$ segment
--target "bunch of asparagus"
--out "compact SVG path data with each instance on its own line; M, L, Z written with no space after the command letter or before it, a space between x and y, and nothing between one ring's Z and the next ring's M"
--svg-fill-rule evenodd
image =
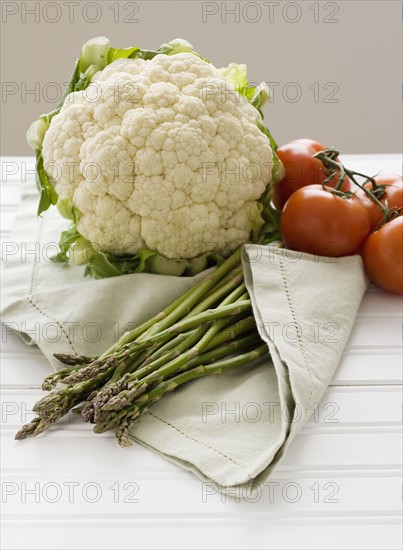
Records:
M73 409L80 411L83 421L93 423L95 433L101 433L114 428L120 446L131 446L130 432L134 424L154 403L186 382L205 376L217 374L232 368L251 363L269 353L267 347L260 339L252 312L250 300L244 282L239 249L211 273L161 312L140 326L126 333L109 349L98 358L56 354L57 359L67 366L44 379L42 388L50 393L34 405L34 411L37 415L31 422L23 426L15 437L21 439L42 433Z

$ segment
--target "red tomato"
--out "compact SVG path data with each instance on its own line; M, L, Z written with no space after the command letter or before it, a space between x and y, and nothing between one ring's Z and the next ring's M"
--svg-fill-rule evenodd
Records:
M382 174L374 178L376 183L385 187L377 192L376 196L381 203L385 205L390 209L394 209L403 208L403 183L401 175L391 174ZM375 229L379 224L383 217L382 209L372 200L367 196L363 190L359 189L356 192L357 197L359 197L366 209L367 209L371 219L371 230ZM363 186L371 191L373 191L373 187L371 182L369 182Z
M287 247L299 251L325 256L339 257L356 253L370 232L370 219L368 213L359 200L354 195L348 198L335 195L328 188L324 189L321 185L311 185L299 189L290 197L285 205L281 218L281 231L284 242Z
M326 148L318 142L308 139L301 139L290 142L277 150L277 154L284 166L285 172L285 176L279 183L274 186L272 199L275 207L281 211L289 197L297 190L308 185L317 184L321 184L328 177L324 171L324 166L322 162L316 158L312 158L314 154ZM342 188L343 191L350 190L350 182L347 177ZM335 187L338 181L337 177L326 184L330 187Z
M403 294L403 216L399 216L381 227L380 229L372 233L365 242L361 252L366 272L371 281L380 287L390 292Z

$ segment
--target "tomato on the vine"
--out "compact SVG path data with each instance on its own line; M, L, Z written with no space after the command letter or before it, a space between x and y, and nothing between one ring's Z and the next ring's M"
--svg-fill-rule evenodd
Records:
M356 253L370 233L370 216L359 200L354 195L342 196L334 193L330 188L319 185L310 185L297 190L288 200L283 210L280 223L282 236L286 247L299 251L324 256L339 257Z
M282 210L286 202L293 193L299 189L308 185L321 184L326 180L327 176L324 165L319 159L312 156L326 148L322 144L310 139L300 139L291 142L277 149L277 154L284 166L285 172L284 178L274 186L272 198L273 202L277 210ZM338 182L338 178L334 177L325 185L335 188ZM346 178L341 189L344 191L350 190L350 180Z
M365 270L371 281L383 289L394 293L403 294L403 216L398 216L382 226L381 228L370 235L363 245L361 253L363 260Z
M375 191L375 195L378 200L389 209L396 209L403 208L403 181L401 175L391 174L382 174L374 178L377 185L383 187L376 187ZM366 209L367 209L371 219L371 230L375 229L379 225L383 218L384 214L380 206L374 201L369 198L363 190L359 188L356 192L357 197L359 197ZM370 191L374 192L373 186L370 181L363 186Z

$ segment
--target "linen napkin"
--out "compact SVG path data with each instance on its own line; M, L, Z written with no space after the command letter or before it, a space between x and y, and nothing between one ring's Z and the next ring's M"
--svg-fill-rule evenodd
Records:
M191 382L161 400L144 415L131 434L136 441L195 474L217 490L233 496L250 498L264 484L294 438L307 421L332 378L347 340L367 284L359 255L333 260L285 250L279 247L246 245L243 254L245 277L259 331L270 349L271 359ZM158 312L199 280L205 273L192 278L136 274L101 280L83 278L83 268L51 263L49 259L56 251L56 243L65 224L55 211L48 211L39 221L36 216L37 194L33 185L26 186L12 238L4 247L2 318L6 326L3 333L18 332L25 342L38 345L54 368L59 368L52 353L100 354L127 330ZM121 452L135 452L133 448Z

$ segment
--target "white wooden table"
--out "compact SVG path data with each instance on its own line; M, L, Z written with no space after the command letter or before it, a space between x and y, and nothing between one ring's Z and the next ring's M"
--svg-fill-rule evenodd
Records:
M40 383L51 368L38 349L26 346L15 336L3 336L1 376L2 398L1 420L3 549L166 549L390 549L401 548L400 427L401 389L401 299L372 288L364 298L354 330L332 383L310 422L295 441L258 502L236 502L228 497L203 494L203 485L195 477L139 446L122 451L109 435L94 437L89 426L76 422L37 438L15 443L13 436L18 426L31 418L30 408L40 394ZM21 192L21 174L7 175L2 171L2 238L7 242ZM351 167L374 174L379 170L400 172L400 156L345 156ZM2 161L21 163L33 160L13 157Z

